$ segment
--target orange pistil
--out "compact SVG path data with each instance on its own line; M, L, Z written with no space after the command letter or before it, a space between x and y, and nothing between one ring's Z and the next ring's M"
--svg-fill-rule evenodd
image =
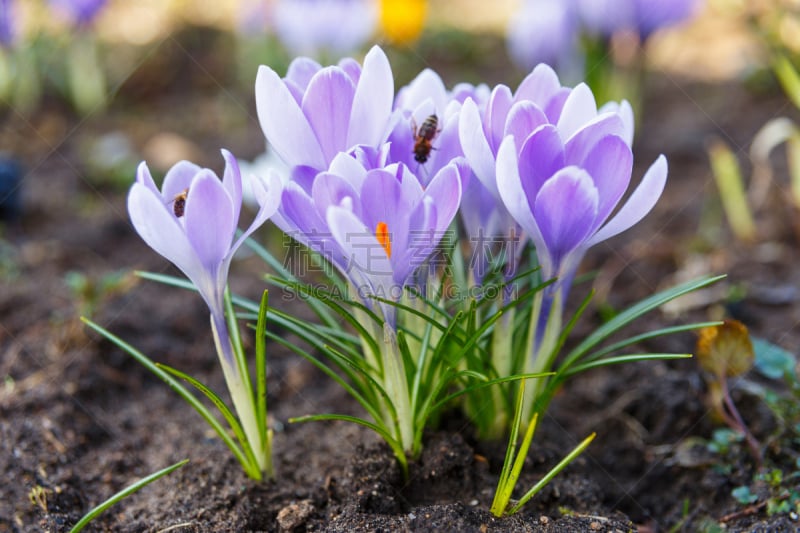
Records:
M387 255L387 257L391 258L391 240L387 224L381 221L377 223L375 234L378 241L384 249Z

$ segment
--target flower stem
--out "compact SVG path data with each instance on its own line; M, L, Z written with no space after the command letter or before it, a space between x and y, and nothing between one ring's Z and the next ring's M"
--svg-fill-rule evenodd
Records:
M402 445L404 451L408 454L413 453L414 433L414 418L411 408L411 402L403 358L398 345L396 333L388 324L384 324L383 376L386 392L394 408L395 417L396 437ZM387 408L387 415L391 416L391 410Z
M536 373L547 372L551 370L556 356L556 349L562 325L563 293L560 284L547 288L536 295L532 315L528 342L530 357L526 363L525 373ZM530 412L541 412L545 405L540 405L541 395L545 391L550 380L549 378L541 378L534 381L531 387L527 389L523 415L524 420L530 419Z
M234 346L224 317L212 314L211 323L216 347L225 380L236 412L245 434L247 442L241 445L250 447L256 458L259 473L265 473L269 478L272 474L270 455L265 439L259 430L259 426L256 416L256 408L251 384L249 382L249 373L243 374L238 363L244 358L244 354L238 353Z

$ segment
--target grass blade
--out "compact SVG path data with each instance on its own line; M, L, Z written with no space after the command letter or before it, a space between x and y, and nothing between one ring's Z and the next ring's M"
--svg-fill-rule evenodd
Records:
M545 486L562 470L587 448L597 435L593 433L580 443L565 457L525 494L520 499L508 512L509 515L516 513L537 493Z
M258 451L262 454L271 450L270 436L267 426L267 382L266 359L266 323L267 311L269 307L268 291L266 289L262 294L262 296L256 328L255 345L256 387L256 420L259 433L263 439L263 443L266 449Z
M252 465L258 465L253 453L251 444L247 439L239 422L234 414L221 398L214 392L196 379L183 372L161 363L156 363L157 367L166 371L175 376L188 382L207 397L217 408L232 429L236 438L241 445L245 454ZM258 470L257 466L254 470Z
M152 474L130 485L112 496L92 509L85 515L70 529L70 533L78 533L95 518L104 511L118 502L149 484L183 466L190 461L185 459L166 468Z
M168 385L198 412L229 448L248 474L252 476L249 463L243 452L209 410L177 380L164 370L160 368L150 359L132 346L102 327L87 318L83 317L80 319L92 329L125 351Z
M598 328L568 354L559 369L559 373L567 371L574 363L592 348L617 331L642 315L659 307L667 302L685 294L714 283L724 278L725 275L705 277L689 281L671 288L664 290L641 301L628 308Z

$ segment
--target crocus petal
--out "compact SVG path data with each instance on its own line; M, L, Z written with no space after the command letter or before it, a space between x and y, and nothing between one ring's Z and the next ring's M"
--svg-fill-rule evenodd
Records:
M203 170L196 176L188 193L186 204L184 219L186 235L202 264L209 270L215 269L228 253L236 227L233 217L234 209L232 200L217 177L209 170Z
M633 110L630 104L627 100L623 100L619 103L612 101L605 104L598 109L598 114L611 113L617 114L623 122L623 132L621 136L630 147L633 141L635 124Z
M257 113L262 130L273 148L288 166L307 165L320 169L326 168L327 164L312 128L297 102L284 83L272 69L262 65L259 69L256 82L256 97Z
M463 153L459 139L459 115L456 113L446 118L440 132L435 139L435 149L429 162L421 169L417 173L423 183L427 184L434 175L442 168L458 157L462 157Z
M407 215L407 210L410 206L410 202L403 202L403 186L392 173L379 169L369 172L361 190L361 198L364 208L364 222L372 227L381 221L387 223L391 228L395 219L400 216ZM402 207L406 210L397 209Z
M631 195L627 201L611 220L589 239L587 245L590 246L612 237L629 228L641 220L654 206L663 191L666 181L668 170L666 158L661 154L645 174L641 182Z
M327 231L325 221L320 216L308 192L290 180L283 190L281 198L280 211L277 216L273 217L273 222L286 234L305 245L309 244L304 235L324 233Z
M354 84L358 84L361 75L362 69L361 65L355 59L348 57L341 59L337 65L350 77Z
M274 169L270 169L265 179L255 176L252 177L251 184L259 209L254 219L248 228L239 237L233 245L228 253L228 257L232 257L244 241L250 235L276 213L280 205L282 194L283 184L279 174Z
M501 145L497 157L497 189L502 200L511 215L524 231L528 233L537 245L541 242L541 233L532 212L533 206L528 200L520 176L515 143L513 136L508 136Z
M388 292L392 286L393 272L391 262L382 245L377 239L373 228L368 228L348 209L341 207L332 207L327 210L326 218L328 225L335 240L345 253L347 270L354 268L365 274L373 289L383 297L389 297Z
M514 96L515 101L530 100L540 106L544 106L561 87L558 76L554 70L546 64L542 63L535 67L531 73L520 83Z
M618 114L610 114L600 115L596 118L588 123L574 134L565 143L565 151L567 164L573 164L577 166L582 166L584 160L588 154L601 139L612 134L622 139L626 132L625 126Z
M360 190L364 179L366 176L367 170L359 160L347 153L341 152L334 157L329 168L330 172L339 176L346 177L355 190Z
M455 216L460 204L462 193L462 176L456 164L449 164L440 170L432 180L424 192L424 196L432 198L433 202L436 207L438 220L436 228L437 232L443 231L448 227Z
M189 188L194 178L202 169L193 163L186 161L180 161L171 167L166 174L162 184L161 195L165 202L168 203L174 200L175 196L184 192Z
M592 229L597 212L598 202L598 192L590 176L583 170L576 167L565 167L543 185L535 201L534 211L547 251L551 256L556 271L563 257L584 242Z
M498 85L493 90L485 111L485 124L486 128L484 132L488 140L493 153L496 154L500 144L503 140L505 122L513 102L513 98L510 89L504 85Z
M446 106L448 98L446 88L440 76L433 69L426 68L411 81L411 83L399 91L395 106L396 108L413 109L426 99L431 99L435 111L443 113Z
M162 196L160 192L154 181L147 165L143 160L137 168L136 178L136 182L141 184L158 196Z
M319 174L314 182L311 195L316 209L320 217L324 219L328 207L342 205L346 198L354 199L358 197L358 192L346 179L336 174L325 172Z
M354 97L349 123L353 125L348 132L346 146L350 147L360 144L376 146L382 143L388 133L387 126L391 114L394 95L394 81L390 65L386 56L379 46L373 46L366 56Z
M311 80L303 98L302 110L315 134L325 161L331 161L338 152L348 149L351 145L345 145L349 126L350 111L352 107L355 87L351 80L341 69L334 67L326 67L318 72Z
M128 196L128 210L133 226L144 241L159 254L175 264L183 271L186 266L191 271L198 263L179 222L167 209L162 202L160 194L154 194L145 186L138 182L132 186Z
M603 223L617 204L628 187L632 170L633 160L632 152L622 138L615 136L607 136L598 142L590 152L581 166L588 172L599 192L599 202L597 224Z
M240 214L242 199L242 182L241 171L235 157L229 151L222 149L222 154L226 164L223 176L223 185L232 200L234 208L233 223L237 225Z
M300 57L293 60L290 64L285 78L291 81L304 91L307 87L314 75L322 68L320 64L313 60L307 57Z
M565 141L589 121L595 117L597 113L597 108L594 96L591 90L585 83L581 83L572 90L567 98L560 115L557 125L559 131Z
M459 138L463 152L470 164L474 173L481 182L493 195L497 196L497 186L495 178L495 167L494 163L495 157L484 132L480 112L476 103L469 97L464 103L461 110L459 120Z
M537 105L530 101L522 101L513 105L507 117L504 129L506 135L510 134L514 136L518 143L521 143L530 133L534 131L540 126L548 123L547 118Z
M565 166L564 149L557 129L551 125L545 125L532 133L523 143L518 155L518 167L525 196L531 208L543 184L554 175L557 171Z
M559 120L566 102L572 90L567 87L562 87L552 96L544 109L546 115L551 124L557 124Z

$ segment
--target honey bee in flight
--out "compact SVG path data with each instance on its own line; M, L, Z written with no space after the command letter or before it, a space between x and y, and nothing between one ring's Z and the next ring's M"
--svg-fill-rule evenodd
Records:
M421 164L427 163L431 150L433 150L432 142L441 129L438 128L438 115L432 114L425 119L418 129L412 118L413 128L413 133L415 141L413 149L414 157L415 161Z
M173 200L173 211L176 217L181 218L184 214L185 210L185 206L188 193L188 188L181 192L176 195Z

